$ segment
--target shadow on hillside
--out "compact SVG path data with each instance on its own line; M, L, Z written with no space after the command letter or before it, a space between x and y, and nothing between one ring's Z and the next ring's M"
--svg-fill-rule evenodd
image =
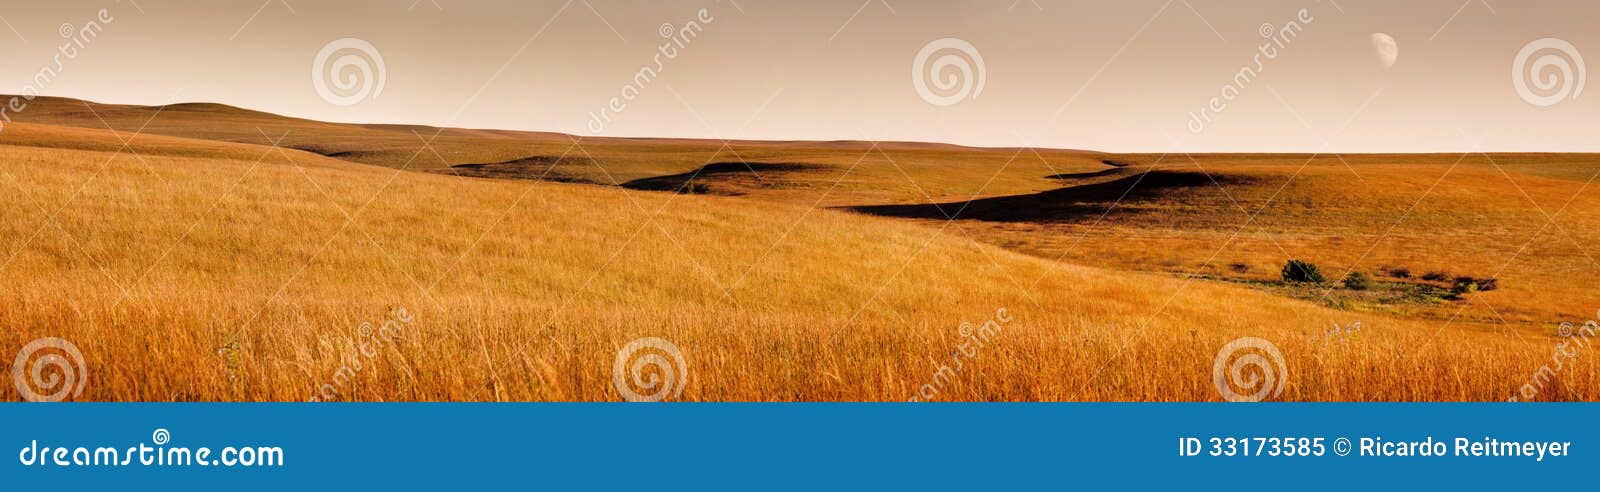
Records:
M798 163L720 162L705 165L694 171L679 174L638 179L623 183L619 186L630 189L654 191L665 191L688 194L716 194L737 195L742 193L721 188L711 188L710 183L727 184L732 180L745 181L753 181L757 183L740 183L747 185L757 185L766 184L771 177L780 174L809 170L817 166Z
M1123 178L1068 187L1034 194L986 198L968 201L937 204L858 206L845 209L873 215L905 218L944 219L954 218L1000 222L1069 222L1092 219L1105 213L1113 203L1132 203L1198 187L1213 187L1210 177L1203 173L1179 171L1152 171L1147 173L1131 174ZM1218 176L1219 181L1230 180L1224 176Z
M587 158L567 156L560 157L538 155L500 162L490 163L457 164L450 167L448 173L466 177L537 180L564 182L579 182L588 183L589 181L561 172L557 166L589 166L593 162Z
M1063 173L1046 176L1047 179L1063 180L1084 179L1114 175L1128 173L1129 171L1119 168L1111 168L1097 171L1073 173Z
M382 150L369 150L353 149L343 150L340 144L328 144L324 145L312 144L286 146L286 148L308 152L335 159L362 164L380 164L388 158L392 158L398 153ZM430 155L418 155L411 158L415 164L421 164L425 162L443 164L438 158ZM269 144L272 142L264 142L261 144Z

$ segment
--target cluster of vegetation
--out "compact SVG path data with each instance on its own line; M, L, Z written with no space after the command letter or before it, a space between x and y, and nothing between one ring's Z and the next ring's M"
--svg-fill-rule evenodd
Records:
M1480 278L1468 276L1457 276L1445 271L1434 270L1421 275L1421 280L1448 285L1449 290L1457 299L1461 296L1477 292L1492 291L1498 289L1498 278ZM1316 264L1292 258L1283 267L1281 275L1283 282L1323 284L1327 280ZM1341 282L1345 288L1357 291L1365 291L1374 288L1375 284L1371 276L1363 272L1354 271L1344 277ZM1411 270L1403 267L1387 267L1380 269L1394 279L1406 280L1411 278Z
M1281 277L1285 282L1322 284L1326 282L1326 278L1316 264L1296 259L1291 259L1286 263L1281 272ZM1342 284L1347 288L1353 290L1367 290L1373 287L1372 279L1363 272L1355 271L1344 277Z
M1494 278L1477 278L1466 276L1460 276L1453 279L1452 292L1458 295L1468 294L1483 291L1492 291L1498 289L1498 280Z
M1426 273L1419 278L1424 281L1431 282L1448 288L1453 295L1459 296L1476 292L1492 291L1498 289L1498 279L1456 275L1444 270L1434 270ZM1390 275L1400 279L1409 278L1409 270L1402 268L1389 269Z

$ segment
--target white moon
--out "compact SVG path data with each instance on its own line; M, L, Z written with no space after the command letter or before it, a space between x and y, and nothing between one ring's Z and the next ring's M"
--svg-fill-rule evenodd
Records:
M1399 48L1395 39L1387 34L1381 33L1373 33L1370 38L1379 61L1385 69L1392 68L1397 61L1399 54Z

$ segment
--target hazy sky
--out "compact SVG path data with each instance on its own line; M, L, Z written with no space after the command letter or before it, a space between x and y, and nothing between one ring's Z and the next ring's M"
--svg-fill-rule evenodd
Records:
M1571 70L1548 91L1518 90L1512 77L1520 49L1537 39L1556 38L1600 61L1600 2L1586 0L1288 1L1214 0L1059 1L761 0L490 1L452 0L52 0L5 0L0 13L0 92L17 93L44 67L55 67L64 22L79 30L106 8L114 21L61 65L40 93L118 103L217 102L314 119L591 133L590 114L608 114L605 135L794 139L896 139L998 146L1026 145L1120 151L1208 150L1367 151L1527 150L1600 151L1600 94L1557 97L1587 81L1586 67L1555 49L1535 52L1524 64L1555 76L1563 64ZM367 41L383 57L382 93L345 102L320 95L312 76L319 49L347 36ZM975 69L955 84L977 96L919 91L912 73L920 49L943 37L964 40L982 57L955 57ZM1313 20L1272 56L1258 57L1265 23L1276 33L1305 8ZM711 21L671 56L659 56L664 22L680 30L704 8ZM1382 32L1397 40L1399 59L1386 70L1371 35ZM626 94L633 98L620 113L606 109L609 99ZM634 82L640 68L658 66L663 67L651 81ZM1220 112L1205 108L1226 90L1233 97ZM1242 67L1260 68L1246 82L1234 82ZM1212 118L1196 134L1191 113ZM927 58L931 68L945 59L946 50ZM356 85L376 92L375 81Z

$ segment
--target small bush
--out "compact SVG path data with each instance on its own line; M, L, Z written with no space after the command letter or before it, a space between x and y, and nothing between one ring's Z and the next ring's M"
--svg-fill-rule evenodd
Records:
M1494 278L1488 278L1484 279L1478 279L1479 290L1484 291L1492 291L1498 289L1498 280Z
M1251 269L1250 265L1240 262L1234 262L1229 265L1230 269L1236 273L1248 273Z
M702 195L709 194L711 191L709 187L705 185L697 183L691 180L686 182L676 190L678 194L695 195Z
M1395 267L1387 270L1389 275L1394 278L1401 279L1409 279L1411 276L1411 272L1408 268L1402 267Z
M1452 291L1458 294L1495 290L1499 287L1497 279L1491 278L1476 278L1464 276L1454 278L1454 283Z
M1372 285L1371 279L1367 275L1362 272L1357 271L1351 273L1344 278L1343 283L1346 288L1354 290L1368 290Z
M1281 274L1284 281L1291 282L1299 282L1322 283L1326 281L1319 268L1314 264L1300 260L1292 259L1283 267Z
M1451 280L1452 276L1450 273L1442 271L1431 271L1420 277L1424 280L1439 282L1446 282Z

